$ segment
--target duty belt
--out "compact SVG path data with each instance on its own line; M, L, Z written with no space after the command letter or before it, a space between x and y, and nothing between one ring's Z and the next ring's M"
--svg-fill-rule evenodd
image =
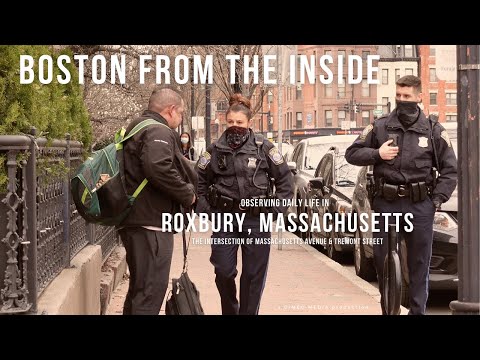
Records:
M256 216L265 208L263 207L241 207L241 201L224 195L218 192L218 190L213 186L211 186L208 191L207 199L212 208L220 210L222 212L239 212L246 213L251 215Z
M386 200L391 201L405 197L409 198L413 202L417 202L425 200L427 196L431 196L433 191L433 187L425 184L425 182L421 182L405 184L395 185L386 183L381 180L376 183L376 195L380 196L386 199Z

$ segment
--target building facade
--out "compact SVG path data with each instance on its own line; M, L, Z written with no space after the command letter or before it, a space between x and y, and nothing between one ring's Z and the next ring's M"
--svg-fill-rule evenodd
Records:
M438 62L437 55L442 50L442 45L419 45L423 100L424 110L426 114L437 114L440 122L457 122L457 81L446 81L438 78L437 73ZM450 66L456 72L456 60L452 58Z
M400 78L406 75L412 75L419 76L418 69L419 58L417 53L417 49L415 45L381 45L378 50L380 56L379 65L379 83L377 86L377 101L378 105L375 112L376 117L387 114L395 108L396 85L396 81Z

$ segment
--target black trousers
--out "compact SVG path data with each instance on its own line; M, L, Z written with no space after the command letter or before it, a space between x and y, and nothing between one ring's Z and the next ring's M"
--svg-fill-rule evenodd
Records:
M413 223L413 232L401 232L405 239L407 250L407 261L409 277L409 303L410 307L409 314L418 315L425 314L428 295L429 268L432 253L433 235L433 222L435 210L432 200L428 197L424 200L416 203L407 198L400 199L390 202L380 197L374 198L374 211L380 213L412 213L413 219L409 220ZM384 217L379 217L379 223L378 227L382 231L378 233L373 233L373 237L383 238L380 244L373 244L375 266L376 268L380 291L382 294L384 258L387 254L388 244L388 232L384 232ZM394 219L389 218L389 223L394 223ZM403 223L399 227L403 230Z
M119 231L120 236L126 250L126 259L130 273L129 287L124 304L123 315L158 315L162 305L169 282L169 278L173 249L173 233L168 233L157 231L148 230L141 227L126 228Z
M259 310L260 302L266 279L270 249L270 244L265 244L255 243L255 239L264 238L270 239L271 235L269 232L260 232L258 216L252 217L246 215L242 231L240 232L234 221L234 232L214 232L211 239L242 239L245 243L219 244L212 243L212 250L210 261L214 266L216 277L215 281L220 295L222 311L222 315L257 315ZM237 298L237 294L235 280L237 273L237 255L239 246L241 246L242 252L242 272L240 280L240 304ZM247 238L252 239L252 244L247 243ZM249 235L247 229L252 229Z

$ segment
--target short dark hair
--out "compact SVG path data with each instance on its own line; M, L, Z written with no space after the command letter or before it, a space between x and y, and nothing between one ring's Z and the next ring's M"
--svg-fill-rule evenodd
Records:
M416 93L420 93L422 91L421 86L421 80L419 77L412 75L407 75L400 78L396 81L396 85L402 87L412 87L415 89Z

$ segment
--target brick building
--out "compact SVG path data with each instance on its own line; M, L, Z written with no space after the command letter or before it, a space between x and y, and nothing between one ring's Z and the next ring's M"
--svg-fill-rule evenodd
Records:
M442 45L420 45L419 48L422 86L424 110L426 114L438 114L440 122L457 122L457 85L456 81L448 81L442 80L437 77L437 54ZM456 64L454 61L451 65L456 70Z

